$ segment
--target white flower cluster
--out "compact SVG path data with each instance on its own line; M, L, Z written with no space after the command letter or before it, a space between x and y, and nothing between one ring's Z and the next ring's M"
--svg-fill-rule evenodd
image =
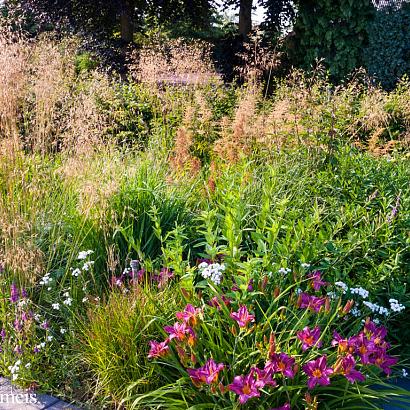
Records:
M343 293L346 293L347 292L349 288L348 287L344 282L340 281L336 282L335 281L335 285L338 287L340 287L343 291Z
M357 287L359 288L351 288L350 291L353 294L357 294L363 298L366 299L369 297L369 292L365 289L361 287Z
M15 364L13 366L9 366L8 369L9 369L11 374L12 374L12 380L14 381L18 379L18 373L20 369L21 361L22 360L17 360Z
M405 309L405 306L401 304L395 299L389 299L390 307L393 312L400 312Z
M363 304L369 308L372 312L377 313L381 315L387 316L389 314L389 310L386 308L377 304L366 301L364 301Z
M67 306L71 306L72 302L72 298L70 296L69 292L66 292L62 295L65 297L65 301L64 299L63 304Z
M91 268L94 263L94 261L89 261L85 262L82 268L82 270L87 271Z
M358 308L354 307L353 307L350 312L351 312L351 314L355 317L359 317L363 314L362 313Z
M328 293L327 291L327 296L331 299L336 299L337 297L337 296L336 292L330 291Z
M46 343L44 342L39 343L41 344L36 345L36 347L39 351L40 350L46 346Z
M39 283L41 284L39 285L48 285L52 282L53 278L51 276L50 278L50 273L46 273L48 274L45 274L42 278Z
M406 369L403 368L402 371L402 377L404 377L404 378L408 377L408 373Z
M309 269L311 265L308 263L301 263L301 267L305 269Z
M284 274L289 274L292 270L288 268L283 268L283 267L281 268L277 271L281 274L286 275Z
M74 269L72 271L72 276L77 277L81 274L81 270L78 268Z
M78 256L77 259L79 260L83 260L87 258L87 257L93 253L93 250L89 250L85 251L80 251Z
M219 285L220 284L222 279L222 275L225 270L225 265L223 264L215 263L209 264L205 262L202 262L198 267L200 271L202 277L206 279L210 279L211 281L217 285Z
M59 310L60 308L60 307L59 303L54 303L53 302L52 307L54 310Z

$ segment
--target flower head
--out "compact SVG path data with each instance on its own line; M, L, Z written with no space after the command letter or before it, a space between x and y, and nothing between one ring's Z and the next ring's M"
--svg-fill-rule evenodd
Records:
M308 275L309 280L310 278L310 283L313 288L315 291L319 291L322 286L327 286L328 284L328 282L323 281L321 278L321 273L320 271L316 271Z
M255 318L255 316L250 314L246 306L245 305L241 306L237 312L230 313L230 317L233 319L238 322L239 327L243 328L247 326L249 322L254 322Z
M299 294L297 305L299 308L306 308L316 312L319 312L326 302L326 298L324 297L319 297L302 292L302 293Z
M371 363L375 364L378 367L383 370L383 371L386 375L390 375L392 370L391 371L391 366L394 366L398 361L398 359L394 357L387 355L385 351L381 350L381 351L377 350L372 356L371 359Z
M269 409L272 410L291 410L291 407L289 403L287 403L282 406L275 408Z
M235 376L233 381L234 382L227 386L229 390L239 395L239 400L240 404L244 404L250 399L254 397L259 397L260 393L254 375L254 373L251 369L251 372L245 376L243 375Z
M317 359L309 362L303 366L303 371L307 374L308 378L307 384L309 389L313 389L317 384L322 385L329 385L330 381L329 376L333 373L333 369L327 367L327 360L326 356L322 356Z
M223 370L225 366L223 363L217 364L213 359L209 359L204 366L197 369L187 369L188 374L194 384L194 385L198 386L203 383L210 385L218 382L219 372Z
M159 342L152 340L148 343L150 343L150 350L148 356L148 358L152 358L163 357L167 355L169 351L169 347L168 344L169 342L167 338L164 342Z
M177 312L176 315L177 319L181 320L190 326L196 326L198 322L198 318L202 311L198 308L196 308L191 304L187 304L183 312Z
M359 381L363 382L365 380L365 376L359 371L355 369L356 363L354 358L350 353L344 357L336 364L335 368L335 372L340 373L345 376L350 383L354 383L355 381Z
M318 341L320 337L320 329L317 325L312 331L309 327L305 327L302 331L297 332L297 336L302 343L302 350L304 351L315 345L319 348L322 344L322 341Z
M195 338L195 334L192 328L188 326L187 325L187 324L183 322L183 323L176 322L173 326L165 326L164 329L170 336L169 337L170 340L175 339L181 342L185 341L188 335L188 338Z
M273 353L268 361L265 366L265 370L269 371L273 373L281 373L285 376L292 379L295 374L293 368L295 363L295 359L289 356L285 353Z

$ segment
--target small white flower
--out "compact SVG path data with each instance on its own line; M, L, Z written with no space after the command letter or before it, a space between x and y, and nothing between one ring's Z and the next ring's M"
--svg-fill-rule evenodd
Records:
M94 261L87 261L89 262L85 262L82 268L82 270L87 271L89 270L94 263Z
M83 260L87 258L87 257L93 253L92 249L87 251L80 251L78 256L77 259L79 260Z
M72 276L77 277L81 274L81 270L78 268L77 268L72 271Z
M374 318L373 321L376 325L379 325L380 324L380 320L378 318Z
M47 291L51 291L52 289L53 288L49 287L48 286Z
M15 366L19 367L21 364L21 360L20 359L16 361Z
M82 300L83 303L87 302L88 300L87 296L86 298L85 296Z
M283 267L279 269L278 272L282 274L287 274L291 272L291 269L287 268L283 268Z
M359 288L351 288L350 290L352 294L357 294L363 298L366 299L369 297L369 292L365 289L361 287L357 287Z
M59 303L54 303L53 302L52 307L54 310L59 310L60 308L60 307Z
M67 299L63 301L63 304L69 306L73 305L72 304L72 298L70 298L68 297Z
M62 295L67 298L70 296L69 292L66 292Z
M12 377L12 381L14 381L18 379L18 374L13 374Z
M26 369L29 369L31 367L31 363L27 363L25 366Z
M53 340L53 336L52 335L48 335L50 336L47 336L47 341L51 342Z
M408 373L406 369L403 368L402 371L402 377L406 377L404 378L408 377Z
M343 282L341 281L337 281L339 282L335 282L335 286L339 287L343 290L343 294L344 292L345 294L348 289L348 286Z
M61 328L60 331L61 334L64 334L68 331L64 328Z
M305 269L309 269L311 265L308 263L301 263L301 267Z
M40 348L44 348L46 345L46 343L45 342L41 342L39 346Z

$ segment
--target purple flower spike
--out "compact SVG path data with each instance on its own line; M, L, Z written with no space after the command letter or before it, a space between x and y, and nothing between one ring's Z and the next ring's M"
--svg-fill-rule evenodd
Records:
M2 341L4 341L6 337L6 332L4 328L2 328L0 332L0 336L2 339Z
M11 284L10 293L10 299L11 303L16 303L19 299L19 290L16 284L14 282Z
M322 356L315 360L309 362L303 366L303 370L308 376L308 380L307 384L309 389L313 389L317 384L324 386L330 384L329 376L333 373L333 369L327 367L327 360L326 356Z
M247 326L249 322L254 322L255 318L255 316L250 314L246 306L241 306L237 312L230 313L230 317L236 321L238 322L239 327L243 328Z

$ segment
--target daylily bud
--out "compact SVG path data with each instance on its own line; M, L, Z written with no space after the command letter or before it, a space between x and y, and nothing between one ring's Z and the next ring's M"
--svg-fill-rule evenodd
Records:
M354 301L352 300L350 300L346 302L345 306L344 306L342 311L344 314L348 314L353 306L354 305Z
M270 357L274 354L276 350L275 335L273 332L270 334L269 345L269 357Z
M261 283L260 284L261 290L264 291L266 289L269 279L267 276L264 276L262 279Z
M219 389L221 393L221 394L225 394L226 390L226 389L222 382L220 382L219 385Z
M326 297L325 300L325 311L328 312L330 311L330 301L329 297Z
M181 291L185 299L190 299L190 293L185 288L181 288Z
M276 299L279 295L280 293L280 288L276 287L273 294Z
M234 324L231 328L231 332L235 337L237 334L237 330L235 325Z

